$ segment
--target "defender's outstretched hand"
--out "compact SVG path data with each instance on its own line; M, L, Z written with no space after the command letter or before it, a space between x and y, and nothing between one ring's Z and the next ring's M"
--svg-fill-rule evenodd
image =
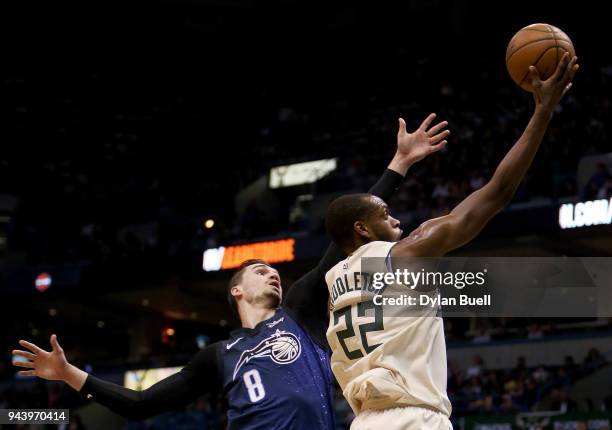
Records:
M532 84L534 97L536 104L552 110L572 86L572 81L579 67L576 56L570 59L570 55L566 52L560 60L554 73L549 79L542 81L536 67L530 66L529 71Z
M19 371L18 374L22 376L37 376L44 379L51 380L64 380L69 364L57 340L57 337L54 333L50 338L52 350L48 352L31 343L20 339L19 344L30 351L16 350L12 351L13 355L21 356L29 360L25 362L13 361L13 365L31 370Z
M437 115L433 112L424 120L418 129L411 133L407 133L405 120L399 117L399 129L397 137L397 155L411 161L412 163L420 161L428 155L438 151L444 147L447 142L445 138L450 134L450 130L444 130L448 124L447 120L440 122L430 128L431 124Z

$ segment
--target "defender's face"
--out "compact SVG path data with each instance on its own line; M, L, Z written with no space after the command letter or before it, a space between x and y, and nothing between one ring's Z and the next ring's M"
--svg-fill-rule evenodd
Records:
M277 308L280 304L282 300L282 290L280 277L277 270L264 264L256 264L247 267L244 271L241 282L239 285L242 291L243 298L248 302L254 303L259 302L268 302L271 308Z
M372 240L377 240L393 242L399 241L401 239L402 231L399 220L392 217L389 211L387 204L381 199L371 195L371 203L373 207L366 221Z

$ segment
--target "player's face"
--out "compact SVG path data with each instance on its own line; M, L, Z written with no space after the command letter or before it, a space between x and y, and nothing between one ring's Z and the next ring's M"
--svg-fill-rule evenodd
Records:
M282 289L280 277L277 270L264 264L256 264L247 267L243 273L240 285L242 289L244 299L248 302L255 303L264 303L275 309L279 306L282 300Z
M387 204L380 198L373 196L369 198L373 207L366 221L366 224L370 232L371 240L379 240L393 242L401 240L402 231L399 220L398 220L391 216Z

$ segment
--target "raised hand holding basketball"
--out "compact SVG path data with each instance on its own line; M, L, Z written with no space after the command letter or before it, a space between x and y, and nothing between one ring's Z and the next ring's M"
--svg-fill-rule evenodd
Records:
M554 73L550 78L543 80L540 77L537 68L532 65L529 69L529 75L536 104L549 109L554 109L561 99L572 86L572 81L579 67L576 56L570 59L570 54L565 52Z

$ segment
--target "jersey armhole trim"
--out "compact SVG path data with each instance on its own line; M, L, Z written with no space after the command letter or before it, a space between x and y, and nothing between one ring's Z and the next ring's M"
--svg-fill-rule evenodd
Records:
M395 242L389 249L389 250L386 257L385 258L385 265L388 271L392 273L393 271L392 263L391 258L391 252L393 248L397 245L397 242Z

